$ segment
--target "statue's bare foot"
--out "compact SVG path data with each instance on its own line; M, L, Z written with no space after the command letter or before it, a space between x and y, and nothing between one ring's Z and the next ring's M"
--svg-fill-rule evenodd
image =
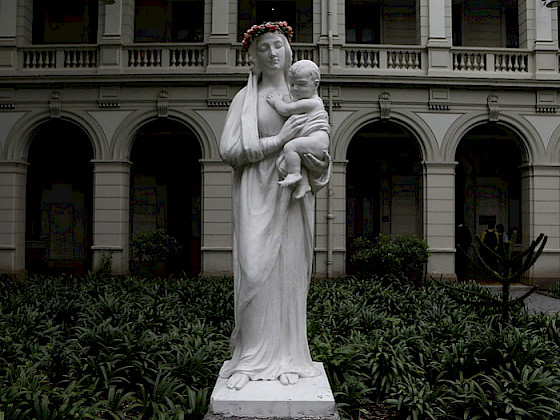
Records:
M241 373L234 373L229 379L227 385L228 389L234 389L239 390L242 388L248 383L250 379L248 375Z
M281 181L279 181L279 184L283 187L287 187L293 185L297 183L302 179L302 175L298 173L290 173Z
M296 373L285 373L279 376L279 381L284 385L288 385L297 383L299 379L299 375Z
M306 183L300 183L296 188L292 195L295 199L300 199L304 197L307 193L311 191L311 187Z

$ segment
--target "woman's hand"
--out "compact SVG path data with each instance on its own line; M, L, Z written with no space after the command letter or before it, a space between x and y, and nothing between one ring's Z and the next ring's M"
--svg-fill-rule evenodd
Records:
M277 137L281 147L282 146L289 141L296 137L299 132L306 122L307 120L307 116L302 114L290 116L285 122Z
M304 153L301 157L303 165L311 172L318 174L322 173L328 168L330 157L327 150L324 150L323 155L324 159L320 160L312 154L308 153Z

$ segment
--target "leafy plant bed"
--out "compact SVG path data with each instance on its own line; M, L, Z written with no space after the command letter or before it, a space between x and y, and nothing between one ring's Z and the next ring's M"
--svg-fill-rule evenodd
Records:
M72 418L147 419L202 419L208 408L210 394L220 366L228 356L228 339L233 326L233 296L231 279L165 278L114 278L104 275L82 277L36 277L24 282L7 277L0 278L0 419L68 419ZM456 302L445 289L430 281L418 288L393 276L375 278L353 278L313 281L309 296L308 332L312 357L324 363L342 417L361 420L418 418L465 419L516 419L557 418L560 414L560 316L531 315L513 308L512 321L504 327L500 321L500 310L485 306L466 306ZM471 283L461 287L487 293L484 289Z
M539 288L539 292L547 295L553 297L560 299L560 282L556 282L556 283L542 287Z

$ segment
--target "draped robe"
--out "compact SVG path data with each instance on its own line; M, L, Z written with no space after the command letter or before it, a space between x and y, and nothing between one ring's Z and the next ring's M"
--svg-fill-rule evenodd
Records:
M260 124L257 113L258 77L251 74L247 86L235 96L229 109L220 144L220 153L224 161L235 169L232 189L234 221L233 251L235 326L231 339L232 359L225 362L220 372L221 377L228 378L235 373L244 373L252 380L274 380L284 373L296 373L301 377L313 377L319 374L312 361L307 342L306 317L307 296L312 269L315 196L310 193L298 200L291 197L292 188L279 187L280 174L276 164L281 149L266 155L261 138L276 135L281 127L270 128ZM330 167L321 175L310 175L310 182L315 192L327 183L330 173Z

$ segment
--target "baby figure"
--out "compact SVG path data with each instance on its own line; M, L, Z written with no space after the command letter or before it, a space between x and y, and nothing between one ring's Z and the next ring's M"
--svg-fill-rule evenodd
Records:
M270 93L267 97L267 101L280 114L286 117L296 114L306 114L308 118L306 123L296 138L286 143L283 148L283 158L287 175L278 183L283 187L296 186L293 197L299 199L311 190L306 170L302 168L301 155L306 154L311 154L320 160L324 160L324 152L328 150L330 127L328 121L328 116L323 103L317 92L320 80L320 70L314 62L309 60L301 60L294 63L288 71L287 79L292 102L286 102L278 93Z

